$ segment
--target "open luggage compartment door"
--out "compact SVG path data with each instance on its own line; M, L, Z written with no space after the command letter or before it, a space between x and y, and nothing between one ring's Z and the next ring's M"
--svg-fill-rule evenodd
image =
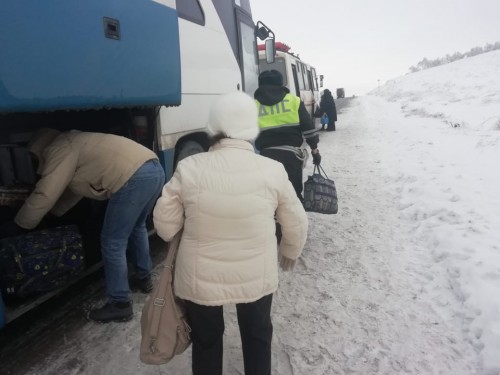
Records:
M129 0L56 0L49 2L34 0L20 1L1 1L0 9L0 112L26 112L74 109L94 109L114 107L173 105L179 105L181 87L178 18L176 9L165 4L176 4L173 1Z

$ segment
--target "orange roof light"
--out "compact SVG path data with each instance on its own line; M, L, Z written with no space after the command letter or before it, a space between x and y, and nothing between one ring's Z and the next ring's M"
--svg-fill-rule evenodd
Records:
M291 47L281 42L276 42L275 45L277 51L288 52L291 48ZM265 49L265 45L263 44L259 44L258 46L258 50L260 51L264 51Z

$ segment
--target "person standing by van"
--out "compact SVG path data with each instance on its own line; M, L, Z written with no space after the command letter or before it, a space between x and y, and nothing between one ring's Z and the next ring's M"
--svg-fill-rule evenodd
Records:
M326 130L329 131L335 131L336 129L335 123L337 120L337 114L335 102L330 90L325 89L320 101L320 109L322 113L328 115L328 124Z
M283 76L279 71L273 70L263 71L259 76L259 88L254 92L254 97L257 102L260 133L255 142L255 146L262 155L280 162L284 165L285 169L298 197L302 202L303 180L303 163L306 158L306 154L302 147L304 140L310 146L314 165L319 165L321 161L321 156L317 147L319 140L318 134L310 116L300 98L289 93L288 89L283 86Z
M273 295L278 286L278 252L282 269L291 270L302 251L307 237L308 220L304 209L287 177L283 165L255 153L251 141L259 134L255 101L245 93L237 92L219 96L210 112L208 130L212 137L210 151L188 157L180 162L171 180L166 184L153 212L153 220L159 236L168 242L183 228L175 265L174 289L176 296L186 301L185 306L192 339L192 375L223 375L223 342L224 328L223 305L236 304L238 324L241 336L245 375L271 375L271 347L273 328L270 315ZM279 249L274 232L274 213L283 227L283 238Z
M91 310L88 315L89 320L105 323L113 321L126 321L132 319L133 313L128 280L127 259L127 248L130 252L137 276L136 283L139 289L146 293L152 290L151 274L152 264L146 227L146 218L153 208L165 180L164 172L154 152L128 138L110 134L75 131L62 132L52 129L44 128L35 133L28 145L30 152L35 155L38 161L37 173L41 176L33 191L17 214L11 227L18 227L19 231L35 229L48 212L60 217L74 206L84 197L100 200L109 199L106 210L101 235L101 250L104 263L106 290L108 301L104 306Z

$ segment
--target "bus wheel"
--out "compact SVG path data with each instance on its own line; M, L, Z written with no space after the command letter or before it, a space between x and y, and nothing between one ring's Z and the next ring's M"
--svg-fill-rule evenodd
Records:
M205 152L205 150L199 143L190 140L186 142L181 145L176 159L176 164L183 159L189 156L194 155L198 153Z

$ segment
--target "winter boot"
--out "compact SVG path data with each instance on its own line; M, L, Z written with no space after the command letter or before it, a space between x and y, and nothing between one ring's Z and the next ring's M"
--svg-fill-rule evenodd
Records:
M129 283L132 290L138 290L143 293L147 294L151 292L153 289L153 285L152 281L151 276L147 276L146 278L140 279L136 277L132 278Z
M88 314L87 318L92 321L101 323L116 322L123 322L131 320L133 316L132 302L108 302L103 306L99 308L91 310Z

